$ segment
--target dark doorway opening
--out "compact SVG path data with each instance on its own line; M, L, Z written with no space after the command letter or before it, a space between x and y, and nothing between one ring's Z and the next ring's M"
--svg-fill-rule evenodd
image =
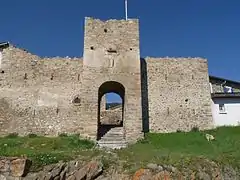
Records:
M98 96L98 123L97 140L99 140L108 134L112 134L117 131L121 131L123 132L118 134L124 136L124 103L125 89L123 85L117 82L113 81L108 81L104 83L99 87ZM114 130L115 128L115 132L109 133Z

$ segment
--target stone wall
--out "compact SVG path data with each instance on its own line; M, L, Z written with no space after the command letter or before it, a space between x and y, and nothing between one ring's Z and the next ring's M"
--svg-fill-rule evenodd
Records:
M122 118L122 107L117 107L119 108L105 110L101 111L100 119L100 123L103 125L121 125L123 119Z
M213 127L213 124L211 112L211 102L207 62L205 59L197 58L146 58L144 63L146 67L141 69L147 73L144 78L147 84L144 88L148 94L148 106L149 112L144 114L146 119L147 114L149 117L149 122L144 125L149 124L149 128L151 132L173 132L178 130L187 131L191 130L193 127L197 127L201 129L207 129Z
M82 121L81 116L82 112L80 107L73 103L73 99L80 95L81 78L82 68L82 59L78 58L71 59L67 58L41 58L31 54L21 49L11 46L3 50L3 54L0 78L0 101L1 105L0 112L1 124L0 131L1 135L7 134L12 132L16 132L22 135L33 133L49 135L56 135L63 132L85 134L83 128L86 124Z

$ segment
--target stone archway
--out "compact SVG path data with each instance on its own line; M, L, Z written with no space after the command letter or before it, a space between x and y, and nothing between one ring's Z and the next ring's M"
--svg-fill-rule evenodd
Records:
M125 90L124 86L120 83L115 81L109 81L105 82L99 87L98 92L98 119L97 140L106 139L114 141L117 140L123 140L125 139L124 122L124 110L125 94ZM121 119L119 122L118 120L116 121L112 120L111 122L107 123L102 122L101 119L102 118L101 111L102 108L101 107L102 103L101 102L103 96L108 93L114 93L118 94L121 98L122 102L121 113ZM114 113L113 111L109 110L108 113ZM113 116L110 117L114 118Z

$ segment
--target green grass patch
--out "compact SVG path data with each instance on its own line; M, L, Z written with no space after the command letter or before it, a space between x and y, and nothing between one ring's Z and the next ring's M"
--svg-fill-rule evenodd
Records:
M118 151L116 151L121 159L127 160L125 166L135 168L144 167L148 162L163 164L172 164L181 166L189 164L194 161L199 160L202 158L206 158L222 164L229 164L240 168L240 127L222 127L213 130L205 131L194 131L186 133L182 132L175 133L161 134L155 134L151 133L147 134L144 140L142 140L126 149ZM206 133L212 134L217 140L208 142L205 138Z
M87 149L89 152L89 156L93 152L89 151L94 147L94 143L88 140L82 139L78 136L74 135L65 137L43 137L32 135L25 137L5 136L7 137L0 138L0 156L26 156L33 160L33 165L34 169L41 167L39 166L55 163L61 160L65 161L66 160L70 160L82 154L87 155Z
M77 135L69 135L63 134L56 137L43 137L34 135L30 135L26 137L20 137L12 134L8 136L0 138L0 156L26 156L33 160L33 170L45 165L62 161L67 161L79 157L84 160L88 160L94 157L101 156L105 167L110 167L120 162L124 169L131 171L133 171L141 167L145 167L147 163L170 164L179 167L187 167L195 163L204 162L204 159L209 159L221 164L226 164L240 168L240 127L222 127L213 130L205 131L192 131L187 133L183 132L164 134L156 134L152 133L146 134L146 138L125 149L113 151L116 156L93 148L95 144L91 141L82 139ZM212 134L217 140L208 142L205 137L206 133Z

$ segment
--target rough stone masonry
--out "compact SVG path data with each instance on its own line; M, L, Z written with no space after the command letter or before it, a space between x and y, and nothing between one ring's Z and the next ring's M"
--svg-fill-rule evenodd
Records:
M133 142L142 137L144 132L174 132L178 130L188 131L195 127L202 129L208 129L213 127L211 111L210 91L207 60L200 58L140 58L139 37L139 23L138 19L101 21L97 19L85 18L84 50L83 58L41 58L26 51L7 43L0 45L0 136L15 132L21 135L32 133L51 136L55 136L61 133L78 133L85 137L96 140L98 135L102 97L107 93L114 92L120 95L123 101L123 121L124 137L127 142Z

